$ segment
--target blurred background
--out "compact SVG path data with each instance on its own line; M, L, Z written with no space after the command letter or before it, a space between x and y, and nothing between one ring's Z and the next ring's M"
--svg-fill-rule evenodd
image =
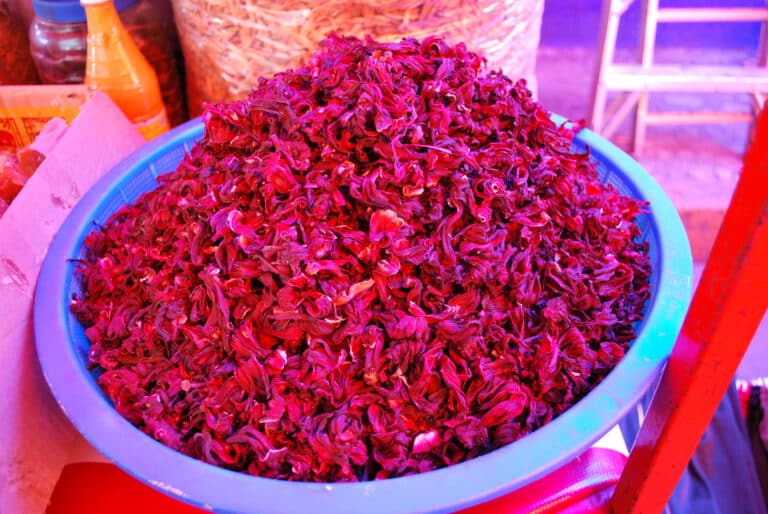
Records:
M676 206L687 229L695 260L695 281L699 278L738 178L751 127L749 122L690 125L648 126L643 149L633 155L661 184ZM592 83L598 60L603 2L599 0L546 0L544 8L537 62L538 97L545 107L571 119L589 119ZM754 66L757 60L761 22L718 23L717 22L658 24L654 62L669 64ZM732 93L650 93L649 110L747 112L751 109L749 95ZM615 62L633 62L637 60L642 18L641 1L634 1L622 16L617 38ZM764 321L739 369L739 378L752 378L768 375L768 316ZM765 7L765 2L760 0L661 0L660 7ZM630 150L631 127L628 119L610 139L625 150Z

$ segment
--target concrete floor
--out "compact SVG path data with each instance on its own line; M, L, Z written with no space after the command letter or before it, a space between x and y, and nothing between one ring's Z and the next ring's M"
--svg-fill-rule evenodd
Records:
M692 126L656 126L648 128L645 149L636 158L663 186L678 209L683 212L700 209L722 210L726 208L736 183L750 127L745 123ZM539 51L537 72L539 100L547 109L573 119L588 118L591 82L595 60L595 53L589 49L544 47ZM750 101L746 95L726 94L678 94L651 94L651 110L677 110L748 111ZM727 63L736 64L749 61L749 54L738 50L717 53L709 59L697 58L696 63L707 64ZM687 63L692 61L690 49L665 49L657 51L657 61ZM612 141L626 150L629 140L630 126L627 120ZM619 51L616 61L627 61L632 54Z
M645 149L635 157L660 183L680 213L691 241L695 262L694 283L697 284L713 241L738 179L742 156L747 144L750 127L745 123L715 125L650 127L647 133ZM537 69L538 99L545 108L572 119L588 119L591 80L596 54L590 49L554 47L543 46L539 51ZM750 107L747 95L723 94L652 94L650 102L652 110L711 110L746 111ZM686 49L664 48L657 52L658 62L710 64L722 63L735 64L748 62L755 57L742 50L730 50L707 54ZM768 316L767 314L736 374L741 378L768 377ZM630 126L626 121L612 141L626 150L629 140ZM616 61L627 60L633 55L619 50Z

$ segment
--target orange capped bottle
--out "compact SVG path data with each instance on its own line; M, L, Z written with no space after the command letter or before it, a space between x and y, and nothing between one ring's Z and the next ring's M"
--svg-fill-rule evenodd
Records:
M86 13L88 34L85 82L90 91L98 90L106 93L132 122L147 141L169 130L169 125L156 74L133 40L121 21L112 0L79 0Z

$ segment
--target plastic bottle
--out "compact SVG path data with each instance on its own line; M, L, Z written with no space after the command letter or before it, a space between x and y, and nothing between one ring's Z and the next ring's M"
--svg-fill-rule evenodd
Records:
M83 83L86 53L86 35L87 31L83 15L83 21L74 20L69 5L56 2L40 2L33 0L36 14L30 26L30 49L42 82L52 84ZM74 5L82 10L78 3Z
M112 0L79 0L86 12L88 30L87 43L87 54L85 83L89 90L98 90L107 93L133 123L148 141L168 130L169 125L156 74L133 40L120 19Z
M143 54L156 72L171 126L175 126L187 120L183 75L182 60L177 33L169 0L114 0L114 4L122 22ZM30 25L29 44L41 82L51 84L84 83L87 52L87 28L85 11L78 0L32 0L35 15ZM2 4L4 0L0 0L0 35L3 27ZM0 69L4 60L0 54ZM4 47L0 36L0 50Z
M78 0L31 0L35 15L30 25L29 36L30 49L42 82L49 84L72 84L83 83L87 53L86 48L87 29L85 13ZM115 0L116 9L120 12L132 8L138 0Z

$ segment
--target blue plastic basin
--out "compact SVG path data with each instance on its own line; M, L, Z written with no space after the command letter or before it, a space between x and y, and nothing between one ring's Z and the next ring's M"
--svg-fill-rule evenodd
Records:
M678 214L658 184L632 158L592 132L583 130L577 134L575 146L589 146L605 181L616 185L624 194L651 202L650 213L639 217L639 225L650 246L652 296L634 344L619 365L593 391L557 419L521 440L471 461L419 475L364 483L322 484L281 481L250 476L203 463L168 448L141 432L120 416L96 383L96 373L87 369L88 344L83 328L69 310L70 298L81 291L70 259L82 258L82 243L96 222L104 223L115 211L156 186L156 177L176 168L183 156L203 134L203 124L196 118L141 148L104 176L76 205L55 237L42 266L36 292L34 320L37 349L44 374L57 401L78 430L106 457L141 481L196 506L221 513L300 514L380 514L453 512L514 490L549 472L587 448L625 416L655 383L678 334L691 294L692 261L687 237ZM562 117L552 116L558 124L565 121Z

